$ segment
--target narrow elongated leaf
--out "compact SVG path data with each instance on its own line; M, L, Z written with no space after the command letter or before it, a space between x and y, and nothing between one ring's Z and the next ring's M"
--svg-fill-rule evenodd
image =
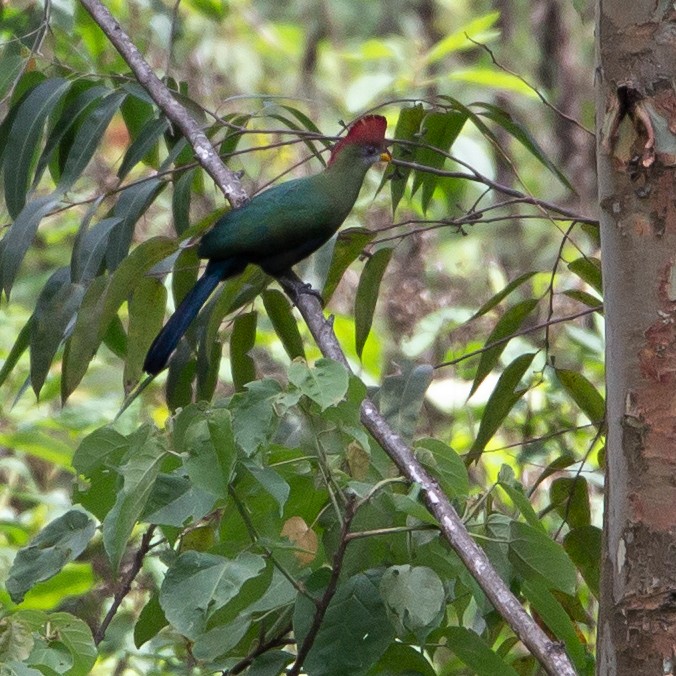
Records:
M172 197L172 210L175 233L180 236L187 230L190 225L190 210L193 182L197 169L193 169L185 170L179 177L174 179Z
M419 147L416 156L416 162L422 166L440 170L445 165L446 155L463 128L467 118L466 113L455 110L450 110L445 112L431 112L426 115L422 124L423 134L420 141L428 147ZM418 169L415 173L412 189L413 196L422 185L423 190L422 199L423 210L425 213L440 178L433 173Z
M576 578L575 568L562 546L540 530L519 521L513 521L510 526L509 559L526 580L544 580L550 588L557 589L568 594L573 594L575 590Z
M262 299L269 318L290 359L300 358L305 360L305 353L302 339L298 328L298 324L293 314L290 303L283 293L275 289L267 289L262 294Z
M22 209L0 243L1 247L0 262L0 278L2 287L8 299L20 266L28 250L34 239L41 220L51 211L55 208L59 201L60 195L54 193L29 201Z
M60 268L48 280L38 298L33 316L34 322L30 338L31 362L31 383L36 396L39 395L56 352L66 335L69 325L74 319L85 292L85 287L79 284L71 284L69 268Z
M115 270L127 256L131 244L136 223L164 187L165 183L156 177L152 179L131 185L120 193L118 200L110 216L123 219L111 232L106 253L106 265L109 270Z
M523 274L511 282L503 289L497 293L482 305L472 316L470 320L482 316L498 305L501 301L535 275L538 271L532 271Z
M553 174L558 178L560 182L570 190L574 191L573 187L561 170L549 159L534 137L531 134L527 127L518 122L505 110L493 104L482 102L478 102L471 105L476 108L481 108L482 110L479 114L491 120L497 124L517 140L539 161Z
M568 264L568 269L593 288L598 293L602 295L603 291L602 287L601 264L598 258L591 257L581 257Z
M507 340L493 347L488 347L493 343L508 337L520 328L527 316L534 310L538 303L538 299L528 299L518 303L507 310L499 320L486 341L487 349L482 353L469 397L473 395L485 378L495 367L508 342Z
M243 390L246 384L256 379L256 368L253 360L249 353L255 346L257 322L257 314L256 311L240 315L235 318L230 340L230 352L231 370L234 386L237 391Z
M11 216L16 219L24 208L32 170L38 154L39 146L47 117L54 109L68 90L71 83L61 78L51 78L39 84L27 95L17 111L5 149L5 169L4 173L5 203Z
M588 655L580 639L572 620L558 601L542 582L535 580L529 580L523 584L522 591L539 616L559 640L563 641L567 653L571 659L578 674L592 675L594 671L589 669L592 664L591 655Z
M285 116L280 114L268 114L268 116L281 122L290 129L297 130L302 130L305 124L299 125ZM326 161L316 146L314 141L304 137L303 142L317 159L321 162L323 166L326 166ZM288 110L298 119L299 112L287 106L281 106L285 109ZM311 131L318 131L316 126L313 124L311 125L315 128ZM323 141L325 148L329 142ZM309 119L302 115L306 120Z
M416 158L417 146L412 145L418 138L422 121L425 115L423 104L415 104L401 109L394 134L395 143L392 152L394 163L390 164L384 174L379 190L383 187L386 181L390 181L393 215L403 195L411 170L410 168L396 165L396 160L402 160L408 162L415 162ZM396 143L400 140L404 143Z
M518 676L517 672L498 655L478 634L464 627L449 627L443 631L443 635L446 639L448 647L478 676Z
M535 357L535 353L527 353L518 357L505 368L487 402L481 420L477 436L472 445L466 459L467 463L478 460L486 445L493 436L515 404L526 392L528 388L516 389L520 381Z
M228 156L234 152L244 135L242 131L230 127L221 144L219 150L219 154L222 159L226 160ZM235 114L224 117L226 121L235 127L246 128L252 116L247 114L239 115Z
M0 370L0 386L2 386L18 362L21 356L28 347L33 326L34 320L33 314L20 331L15 341Z
M542 522L538 516L530 502L524 493L521 485L515 482L499 481L499 485L508 495L517 508L521 513L529 525L546 533L546 531Z
M355 299L355 345L357 355L361 358L364 347L371 329L375 307L378 299L380 286L382 279L393 252L392 248L383 248L375 252L368 260L361 275Z
M161 118L149 120L143 127L128 149L118 170L117 175L119 179L123 179L135 165L144 160L156 145L169 125L167 118L161 117Z
M423 57L427 63L434 63L442 59L451 53L468 49L476 49L476 42L484 43L500 34L495 30L490 30L500 18L500 12L490 12L469 22L437 42Z
M105 254L112 229L118 225L123 219L112 217L103 219L88 229L83 227L78 233L73 248L73 252L71 260L71 275L74 282L88 283L99 273Z
M375 232L357 228L350 228L340 233L334 247L332 260L322 292L323 301L328 304L334 292L348 267L363 251L365 247L375 236Z
M605 416L605 402L602 396L591 382L581 372L565 369L555 369L557 377L559 381L566 391L590 420L593 424L601 424Z

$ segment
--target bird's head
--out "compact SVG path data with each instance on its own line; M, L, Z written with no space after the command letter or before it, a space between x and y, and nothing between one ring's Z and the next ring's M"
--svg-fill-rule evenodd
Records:
M360 161L369 166L379 161L391 161L391 156L385 145L385 134L387 123L385 117L378 115L367 115L354 122L350 127L346 136L337 142L332 149L328 164L329 168L340 157L349 157L350 161Z

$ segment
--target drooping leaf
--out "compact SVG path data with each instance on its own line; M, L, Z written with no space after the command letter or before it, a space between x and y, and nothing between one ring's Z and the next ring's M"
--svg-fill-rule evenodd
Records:
M146 603L141 611L134 627L134 645L139 648L158 634L161 629L169 624L160 605L158 593L154 593Z
M336 242L331 263L322 292L322 297L327 305L333 294L349 265L361 254L365 247L375 236L374 232L356 228L351 228L341 232Z
M488 442L493 436L515 404L526 392L527 388L516 389L519 383L535 357L535 353L528 353L519 356L505 368L487 402L484 410L476 437L465 460L469 463L478 460Z
M405 368L401 374L386 377L378 394L378 402L382 414L398 433L406 439L411 439L417 427L419 414L427 389L432 380L433 368L429 365L419 365Z
M550 487L550 500L556 511L567 523L571 529L590 525L590 507L588 485L586 479L580 475L575 477L560 477L554 480Z
M525 519L528 524L537 529L546 532L544 526L524 492L521 484L513 480L500 480L498 485L505 491Z
M485 640L473 631L464 627L449 627L443 631L443 635L446 639L448 647L478 676L494 676L498 674L506 676L519 676L514 669L492 650Z
M66 563L72 561L82 553L95 533L96 523L82 510L70 510L50 523L40 531L27 547L20 549L11 567L6 587L14 603L20 603L28 590L39 581L48 579L60 571Z
M433 169L442 169L447 159L446 155L462 130L467 118L466 114L456 110L450 110L445 112L431 112L426 115L422 123L422 137L420 141L426 147L419 147L416 154L416 161L419 165ZM421 169L416 170L412 188L413 196L422 185L422 204L423 212L426 212L440 177L431 172L426 172Z
M499 34L497 30L491 30L500 17L500 12L492 12L473 19L437 42L423 57L427 63L434 63L444 58L449 54L457 51L477 48L477 42L485 43Z
M117 173L118 179L123 179L135 165L142 161L145 161L148 156L156 146L159 140L169 125L168 121L163 117L152 119L147 122L127 150Z
M172 203L172 209L174 229L179 236L183 235L190 225L190 209L192 194L193 182L198 168L194 168L183 171L173 182Z
M407 106L401 109L394 134L395 143L392 152L394 162L390 164L384 174L379 190L383 187L386 181L390 181L392 208L393 215L403 195L411 171L409 167L395 165L397 160L402 160L408 162L415 162L416 158L417 146L413 145L419 134L422 121L425 115L424 106L420 103L412 106Z
M602 280L601 263L599 259L592 257L581 257L568 264L568 269L581 279L592 287L601 297L603 293L602 284Z
M16 219L25 206L27 191L31 181L31 174L38 156L39 147L47 117L59 103L70 87L70 82L61 78L50 78L38 84L27 95L18 108L6 144L4 156L4 177L5 203L11 217Z
M28 347L32 330L34 319L32 315L19 332L15 341L0 370L0 386L2 386L18 362L21 356Z
M557 377L559 381L566 391L592 423L596 425L601 424L605 416L605 402L602 396L595 387L581 372L565 369L555 369Z
M573 663L577 673L581 675L592 676L593 672L593 661L586 651L570 617L545 584L537 580L529 580L523 584L522 589L526 597L541 619L559 640L563 641L568 655Z
M440 440L431 438L416 439L415 446L418 458L432 473L438 480L445 494L450 498L465 497L469 492L469 479L466 467L459 455L449 446ZM419 449L424 449L429 455L421 453Z
M531 271L521 275L510 283L503 289L497 293L482 305L472 316L470 320L482 316L498 305L501 301L535 275L538 271Z
M230 341L230 353L231 371L234 386L237 391L243 390L246 384L256 379L256 369L254 360L249 353L255 346L257 321L257 314L255 311L237 316L234 321Z
M602 533L599 527L588 525L573 529L566 534L563 543L564 548L572 560L595 597L599 599L600 591L600 571L602 551Z
M275 289L267 289L261 295L266 312L288 356L292 360L298 358L305 359L305 352L297 321L293 314L289 301L283 293Z
M75 317L85 292L85 286L71 283L69 268L60 268L48 280L38 298L33 316L34 322L30 335L31 383L36 396L39 395L57 350L66 336L69 326Z
M74 243L71 261L71 276L74 282L88 283L99 273L106 251L111 231L123 220L117 217L103 219L90 228L86 227L86 222L80 229Z
M540 530L519 521L513 521L510 526L509 559L525 580L544 580L550 588L559 590L567 594L574 594L576 581L576 573L575 568L562 546Z
M383 248L378 250L368 259L360 278L355 298L355 346L357 355L361 358L364 347L371 329L375 308L379 295L380 284L393 252L393 248Z
M538 303L538 299L532 298L520 302L508 309L498 321L485 343L486 349L481 355L479 363L469 396L473 395L485 378L495 367L508 342L506 339L519 329L528 315L534 310ZM491 347L490 346L499 341L504 341Z

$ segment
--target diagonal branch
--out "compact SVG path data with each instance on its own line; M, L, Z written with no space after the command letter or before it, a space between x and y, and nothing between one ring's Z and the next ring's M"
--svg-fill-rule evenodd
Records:
M430 512L438 519L443 535L465 564L484 592L515 633L550 674L558 676L576 676L561 644L551 641L543 631L526 612L492 566L484 552L473 540L449 500L415 456L412 450L388 424L370 399L365 399L361 408L361 422L383 448L408 480L419 485L422 498ZM194 149L198 160L212 176L234 207L239 206L247 200L237 178L220 161L203 132L151 70L129 38L99 0L80 0L114 45L167 117L178 126ZM310 294L299 294L295 301L314 338L324 355L349 367L333 330L332 321L324 317L319 300Z

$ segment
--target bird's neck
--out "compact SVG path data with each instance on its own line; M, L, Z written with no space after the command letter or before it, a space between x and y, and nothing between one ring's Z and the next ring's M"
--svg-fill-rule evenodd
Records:
M349 201L351 207L356 200L369 167L348 147L335 157L333 162L322 173L323 177L329 190L342 200Z

